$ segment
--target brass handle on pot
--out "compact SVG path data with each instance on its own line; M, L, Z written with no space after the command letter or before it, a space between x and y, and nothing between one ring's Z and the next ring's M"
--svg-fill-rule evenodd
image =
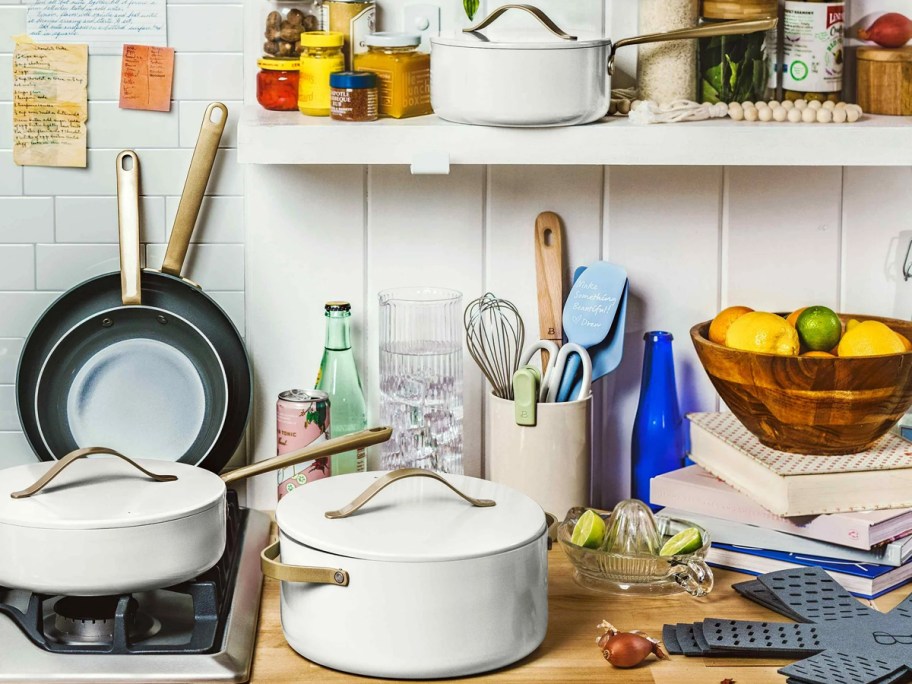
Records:
M91 455L102 454L113 455L128 463L155 481L162 482L174 481L178 479L176 475L166 474L157 474L147 470L131 459L115 450L102 447L90 447L72 451L58 461L42 476L33 484L25 489L11 493L11 498L17 499L30 497L42 489L73 462Z
M506 4L495 9L486 17L476 24L463 29L463 32L470 33L479 31L487 27L506 12L511 9L515 9L525 11L533 16L553 34L563 39L571 41L577 40L576 36L570 35L557 26L543 11L536 7L524 4Z
M651 34L646 34L618 40L612 46L608 66L608 73L612 74L615 53L618 48L646 43L703 38L721 36L748 34L772 29L777 26L778 18L773 17L759 19L727 21L707 24L701 26Z
M444 478L432 471L416 468L405 468L386 473L374 482L349 504L338 510L325 512L325 517L331 519L339 519L347 517L362 507L384 488L395 482L412 477L427 477L438 481L444 484L461 497L474 506L481 507L491 507L497 504L492 500L474 498L464 493L454 486Z
M139 204L139 158L133 150L124 150L116 157L116 176L121 282L121 298L124 306L141 305L140 231ZM130 168L126 168L126 159L131 159Z
M276 541L262 551L260 555L261 559L261 569L264 575L273 579L286 582L303 583L330 584L338 586L349 586L349 575L347 571L340 569L291 565L277 560L280 552L280 542Z

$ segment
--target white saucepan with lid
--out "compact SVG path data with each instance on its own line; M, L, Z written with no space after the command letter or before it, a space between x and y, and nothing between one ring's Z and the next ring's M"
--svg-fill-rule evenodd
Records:
M281 580L281 617L286 640L298 653L319 664L352 673L389 678L433 678L462 676L502 667L526 656L541 644L547 629L547 523L545 513L532 499L505 486L476 478L407 468L387 473L368 472L321 480L294 491L280 501L276 513L280 541L263 551L262 564L265 575ZM325 577L325 567L335 567L331 578Z
M134 461L110 449L94 447L74 451L58 461L20 465L0 471L0 586L54 595L95 596L137 592L167 587L193 578L215 565L224 552L226 540L226 485L247 477L293 464L384 442L391 434L391 428L375 428L320 443L219 475L189 464L147 459ZM104 454L118 458L96 458Z
M460 32L431 37L431 95L433 111L442 119L459 123L496 126L525 127L563 126L593 122L607 115L610 102L610 79L615 51L621 47L644 43L750 33L769 30L777 24L776 18L711 23L703 26L640 36L615 41L600 35L570 35L559 27L541 10L531 5L508 4L497 8L479 23ZM530 24L528 29L489 27L509 10L525 12L535 18L541 26Z

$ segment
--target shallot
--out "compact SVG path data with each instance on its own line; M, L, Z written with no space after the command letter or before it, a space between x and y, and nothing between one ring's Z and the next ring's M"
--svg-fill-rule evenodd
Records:
M647 636L638 631L624 633L620 632L612 625L606 621L602 621L597 627L604 632L596 641L606 660L614 666L621 668L630 668L641 664L651 653L661 660L667 660L668 657L661 648L658 641Z
M899 48L906 44L912 37L912 20L897 12L889 12L881 16L867 29L859 29L858 34L859 39L873 42L883 47L890 48Z

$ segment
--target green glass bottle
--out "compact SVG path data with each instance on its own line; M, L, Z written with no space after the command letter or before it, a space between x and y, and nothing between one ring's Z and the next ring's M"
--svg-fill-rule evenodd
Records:
M361 384L351 346L351 308L348 302L332 301L325 304L326 329L325 346L315 388L328 393L330 401L330 415L329 436L334 438L366 429L366 405ZM366 471L366 454L362 449L331 456L331 474L335 475Z

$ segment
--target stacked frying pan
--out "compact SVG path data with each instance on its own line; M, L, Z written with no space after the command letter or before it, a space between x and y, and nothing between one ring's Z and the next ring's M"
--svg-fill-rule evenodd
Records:
M34 452L44 461L59 459L73 450L101 445L138 458L181 462L217 472L228 462L240 443L250 413L252 384L250 363L241 336L223 310L195 284L180 275L226 121L228 109L221 103L212 103L206 111L160 272L140 269L139 206L139 161L135 152L123 151L117 158L117 176L121 271L93 277L63 294L42 315L24 343L17 374L17 404L23 430Z

